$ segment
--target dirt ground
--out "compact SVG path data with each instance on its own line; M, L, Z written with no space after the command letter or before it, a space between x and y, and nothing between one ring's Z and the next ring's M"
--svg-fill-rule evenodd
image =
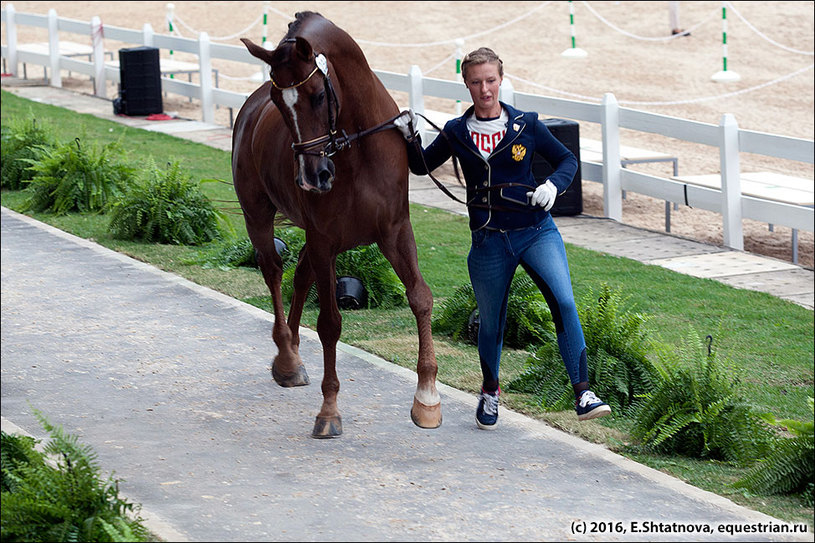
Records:
M584 59L570 58L560 54L571 46L569 6L568 2L446 2L319 1L315 2L272 2L266 29L269 41L277 44L296 11L316 10L350 33L360 43L373 69L406 74L414 64L430 77L455 80L455 39L462 38L464 53L483 45L498 52L516 91L598 103L606 92L615 94L620 106L717 125L725 112L733 114L741 128L811 140L815 128L813 66L815 19L813 1L743 1L730 3L727 13L727 69L742 76L738 82L715 82L710 77L723 68L721 1L679 2L679 27L692 31L689 36L672 37L668 2L610 1L573 2L576 45L588 53ZM240 45L239 36L261 43L263 2L180 2L174 2L174 29L184 37L194 37L203 30L217 43ZM103 24L139 30L148 22L156 33L168 33L166 2L56 2L12 1L16 12L44 14L53 8L59 16L85 21L99 15ZM622 144L664 152L679 157L679 174L719 173L718 149L655 135L622 130ZM715 244L722 244L722 215L681 205L671 213L672 234ZM791 229L744 220L745 250L789 261L792 255ZM629 192L623 203L623 223L658 231L664 230L664 201ZM741 153L741 171L774 171L813 180L813 165ZM221 88L247 93L257 87L252 67L214 60ZM602 217L602 189L598 183L583 182L584 213ZM195 101L169 96L164 101L165 111L191 118L201 118ZM799 264L813 268L813 232L799 232ZM18 27L19 42L46 41L44 30ZM669 177L670 164L630 165L637 171ZM85 77L63 78L64 87L91 93L90 81ZM427 108L453 113L454 102L426 99ZM599 139L599 125L581 122L581 135ZM229 125L229 110L220 107L215 116L219 124ZM106 40L106 51L133 46ZM393 93L400 106L407 107L407 96ZM175 52L178 60L195 60L186 54ZM62 39L80 41L79 36L66 33ZM29 77L35 77L39 68L29 67Z

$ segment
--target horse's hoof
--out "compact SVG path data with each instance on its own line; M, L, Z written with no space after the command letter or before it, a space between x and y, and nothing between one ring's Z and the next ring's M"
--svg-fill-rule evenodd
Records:
M274 363L272 366L272 374L273 378L280 386L287 387L304 386L309 384L310 382L305 366L301 364L293 374L284 374L278 371Z
M411 419L414 424L422 428L430 429L437 428L442 424L442 419L441 404L440 402L432 406L425 405L420 402L414 397L413 406L411 410Z
M342 426L341 417L338 415L334 417L316 417L315 423L313 428L312 437L320 439L336 437L342 435Z

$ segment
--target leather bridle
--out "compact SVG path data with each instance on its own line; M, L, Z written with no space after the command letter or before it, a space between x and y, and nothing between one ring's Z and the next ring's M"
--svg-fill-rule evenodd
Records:
M342 136L338 135L336 124L339 113L339 102L331 79L329 75L327 58L322 54L316 54L314 57L315 67L302 81L285 87L277 83L274 79L273 73L270 73L270 82L277 89L281 91L297 88L305 84L319 71L323 76L325 91L328 101L328 133L304 142L296 142L291 145L296 157L300 155L313 155L323 157L331 157L338 152L350 146L353 141L367 135L386 129L394 128L393 122L399 115L393 117L371 128L349 135L343 129ZM295 42L294 38L285 41Z

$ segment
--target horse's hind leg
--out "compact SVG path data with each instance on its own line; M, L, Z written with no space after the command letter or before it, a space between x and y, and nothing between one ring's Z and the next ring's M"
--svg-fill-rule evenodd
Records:
M257 252L258 262L265 281L271 293L275 318L272 335L275 343L278 348L278 353L274 359L271 370L274 380L280 385L286 387L309 385L309 378L298 352L297 345L293 343L292 333L286 322L285 313L283 306L281 289L282 273L282 259L278 254L274 245L274 234L267 230L261 234L257 234L249 225L247 220L247 229L253 244Z
M431 317L433 302L432 294L419 270L414 235L409 222L405 221L395 236L386 239L379 243L380 248L393 267L395 272L406 287L406 294L412 311L416 319L419 338L419 350L417 368L418 382L411 413L411 420L418 426L424 428L437 428L442 424L442 417L440 396L436 388L437 367L431 329Z

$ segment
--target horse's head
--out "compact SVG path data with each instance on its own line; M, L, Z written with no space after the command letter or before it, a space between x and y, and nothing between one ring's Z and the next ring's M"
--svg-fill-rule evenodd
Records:
M271 81L270 90L271 99L277 107L290 131L294 141L293 148L298 165L297 184L304 190L321 193L329 191L334 180L335 166L330 157L338 150L336 126L340 103L338 93L329 75L334 69L324 55L314 51L310 43L302 37L284 39L275 50L269 51L246 39L242 40L251 54L269 64Z

